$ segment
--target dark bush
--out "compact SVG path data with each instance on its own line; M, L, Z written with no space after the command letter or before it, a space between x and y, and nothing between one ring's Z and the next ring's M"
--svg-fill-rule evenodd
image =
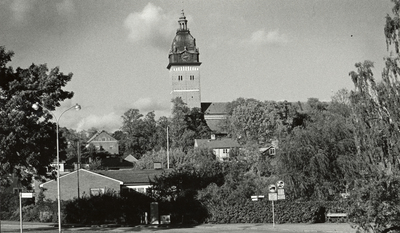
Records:
M114 223L139 224L145 211L149 213L150 204L153 200L149 197L143 194L136 192L128 193L121 196L113 192L107 192L101 195L91 196L85 196L79 199L76 199L66 202L64 213L66 220L66 222L71 223L93 224Z

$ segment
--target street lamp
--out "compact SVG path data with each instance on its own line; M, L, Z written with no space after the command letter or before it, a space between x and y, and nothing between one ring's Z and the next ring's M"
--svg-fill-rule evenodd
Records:
M81 110L81 106L77 104L63 111L58 118L49 110L43 106L38 103L36 103L32 105L33 110L37 110L41 107L46 110L55 118L56 122L56 135L57 155L57 159L56 163L57 169L57 192L58 212L58 223L59 233L61 233L61 213L60 194L60 175L59 146L59 121L62 115L69 110L73 109L77 110Z

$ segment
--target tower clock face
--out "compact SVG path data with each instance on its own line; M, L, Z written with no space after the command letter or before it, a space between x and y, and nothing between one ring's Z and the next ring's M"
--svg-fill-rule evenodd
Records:
M181 59L184 61L189 61L190 59L190 55L188 53L184 53L183 55L182 53Z

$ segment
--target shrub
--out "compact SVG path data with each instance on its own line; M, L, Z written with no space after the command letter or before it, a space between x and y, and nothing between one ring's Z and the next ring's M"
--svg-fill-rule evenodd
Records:
M142 216L144 212L149 212L150 204L153 200L149 197L143 194L135 192L125 194L121 196L114 192L108 191L101 195L91 196L84 196L79 199L74 199L66 202L65 207L64 214L66 222L71 223L96 224L109 223L118 223L139 224Z

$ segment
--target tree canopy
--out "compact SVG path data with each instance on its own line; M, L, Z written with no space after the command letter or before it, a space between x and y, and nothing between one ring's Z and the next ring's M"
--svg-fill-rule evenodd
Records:
M58 67L49 70L46 65L37 65L33 64L27 68L18 68L15 70L6 64L11 60L13 53L5 50L5 47L0 47L0 157L0 172L2 184L7 183L6 176L14 172L22 179L37 174L41 175L45 174L47 166L52 162L56 154L56 144L55 123L51 122L52 117L51 113L43 109L37 111L32 108L32 105L37 102L49 110L55 110L63 100L72 98L74 92L64 91L62 88L72 79L72 73L65 75L61 72ZM65 141L61 140L61 148L65 147Z

